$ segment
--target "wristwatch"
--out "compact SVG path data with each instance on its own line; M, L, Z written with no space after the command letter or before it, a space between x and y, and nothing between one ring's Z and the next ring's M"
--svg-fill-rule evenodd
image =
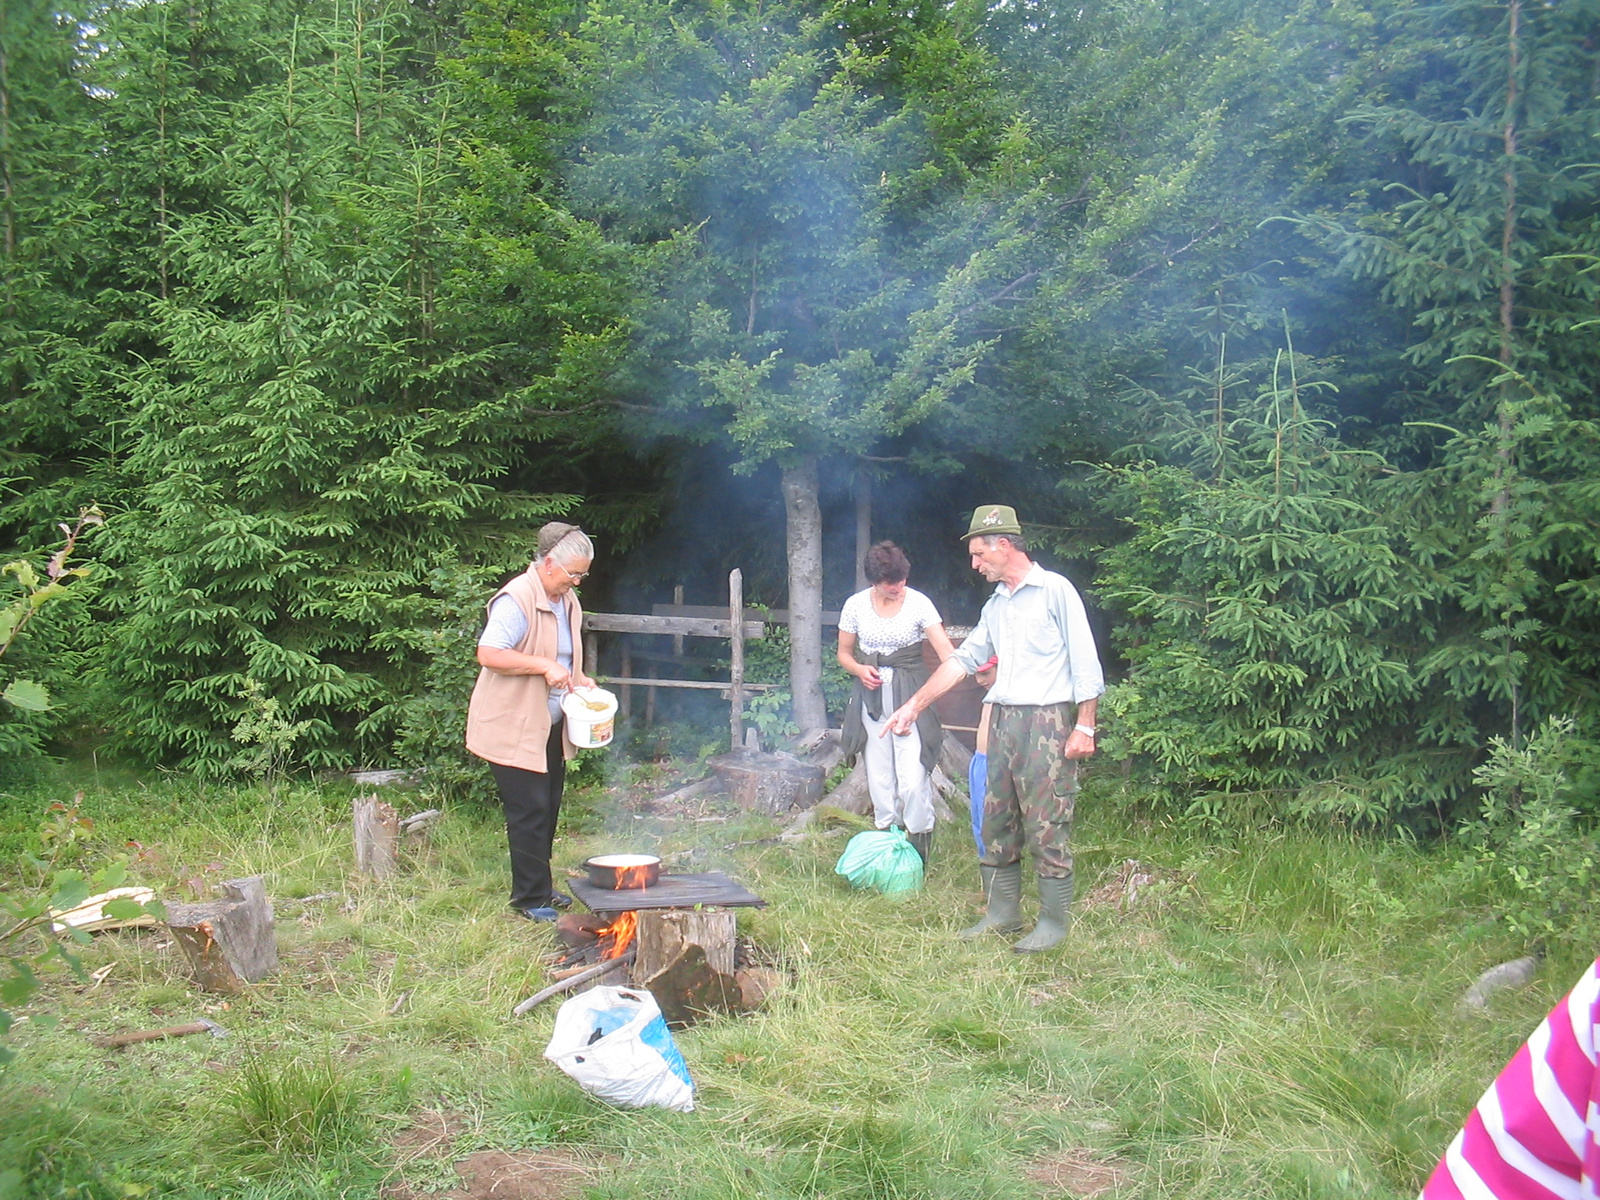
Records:
M1074 726L1074 730L1091 738L1094 738L1096 734L1096 728L1079 723Z

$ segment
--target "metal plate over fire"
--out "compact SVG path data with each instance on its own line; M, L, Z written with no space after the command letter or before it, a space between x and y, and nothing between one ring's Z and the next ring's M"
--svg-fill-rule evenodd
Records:
M691 908L697 905L764 907L765 901L721 872L707 872L695 874L660 875L656 884L646 888L610 889L595 887L582 877L568 878L572 895L592 911L614 912L648 909Z

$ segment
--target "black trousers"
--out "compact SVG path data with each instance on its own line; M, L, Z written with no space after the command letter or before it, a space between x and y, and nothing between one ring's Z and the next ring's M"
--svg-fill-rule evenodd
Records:
M550 859L561 802L565 771L561 721L554 722L546 749L548 771L542 772L490 763L504 811L511 864L511 906L521 909L550 906L553 887Z

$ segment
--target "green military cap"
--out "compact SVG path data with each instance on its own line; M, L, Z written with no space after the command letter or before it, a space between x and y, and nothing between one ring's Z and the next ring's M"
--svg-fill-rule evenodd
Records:
M983 505L974 510L969 529L961 540L966 541L978 536L1007 534L1021 536L1022 530L1014 508L1004 505Z

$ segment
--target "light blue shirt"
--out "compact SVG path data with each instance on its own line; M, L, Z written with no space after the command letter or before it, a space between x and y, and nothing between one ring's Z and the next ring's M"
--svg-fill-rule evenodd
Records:
M952 656L968 674L973 674L992 656L998 656L996 682L985 697L985 703L1012 705L1043 705L1067 702L1079 703L1098 697L1105 689L1103 672L1080 594L1066 578L1034 563L1014 590L1001 582L984 606L977 625Z

